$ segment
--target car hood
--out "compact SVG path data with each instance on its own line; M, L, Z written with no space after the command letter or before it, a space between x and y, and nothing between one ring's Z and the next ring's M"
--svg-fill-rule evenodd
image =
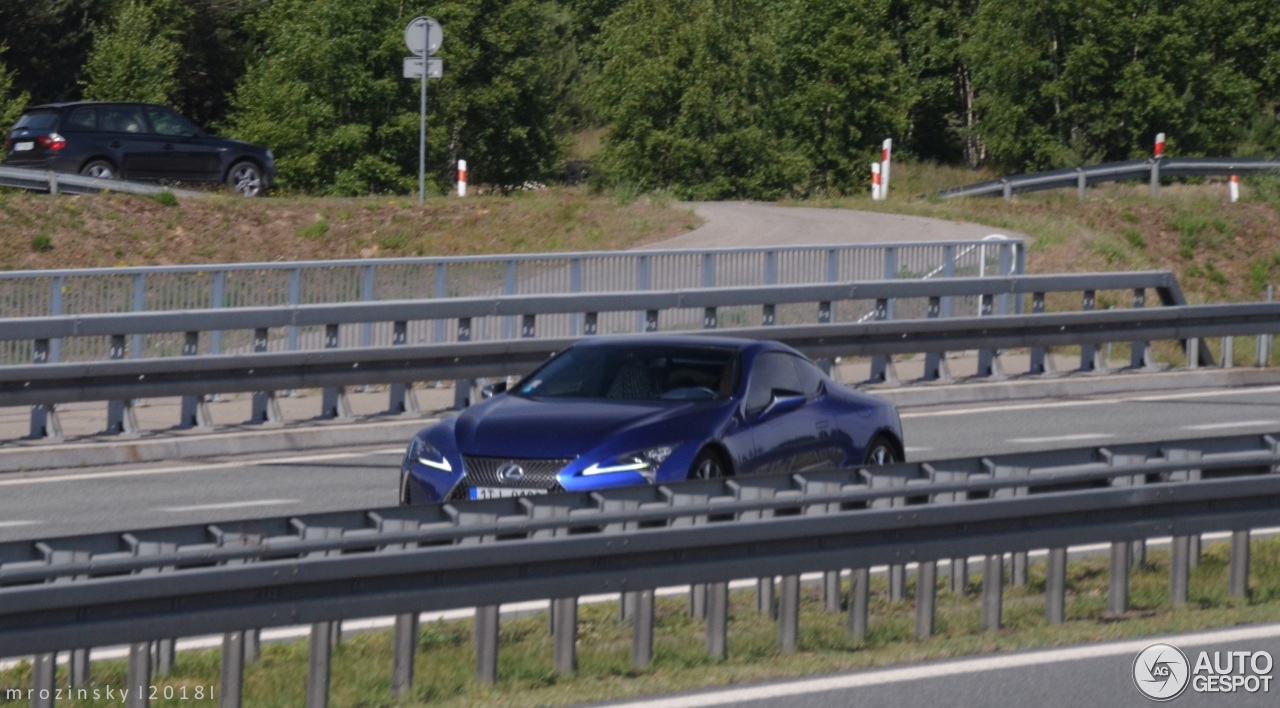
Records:
M607 440L618 439L625 443L628 436L636 434L633 442L638 445L675 442L701 435L718 416L713 413L724 408L727 401L680 402L666 401L638 401L618 402L591 400L572 401L558 400L551 402L512 396L500 396L481 405L469 408L457 417L454 432L458 451L466 455L541 458L568 458L583 455Z

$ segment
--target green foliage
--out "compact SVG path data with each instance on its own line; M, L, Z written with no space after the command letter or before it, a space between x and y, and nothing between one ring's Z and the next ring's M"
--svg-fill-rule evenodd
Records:
M46 252L53 249L53 245L52 238L47 234L42 232L35 235L31 238L31 249L36 252Z
M298 232L298 236L305 239L309 239L313 240L322 238L327 234L330 228L329 221L323 217L318 219L303 227Z
M153 195L151 198L155 202L164 206L177 206L179 202L176 195L171 192L166 190Z
M0 129L7 130L16 120L29 101L29 95L24 91L14 93L14 71L6 67L4 63L0 61ZM4 45L0 43L0 57L6 53L7 49Z
M95 33L93 45L85 65L84 98L88 100L123 100L170 104L180 88L177 76L181 51L166 13L177 15L176 7L168 2L146 2L142 0L128 0L118 8L109 28Z

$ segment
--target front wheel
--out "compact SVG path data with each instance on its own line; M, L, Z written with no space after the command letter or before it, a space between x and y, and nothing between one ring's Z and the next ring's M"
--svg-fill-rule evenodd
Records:
M228 173L227 184L232 191L244 197L256 197L263 191L263 178L261 170L254 163L242 162L234 165Z
M108 162L104 160L93 160L85 165L81 170L79 174L98 179L114 180L116 176L114 167Z
M870 442L867 447L864 459L864 464L870 466L895 464L903 461L892 440L883 435L877 435Z
M724 461L722 456L715 450L709 448L703 450L698 454L690 468L689 480L704 480L719 479L729 476L729 467Z

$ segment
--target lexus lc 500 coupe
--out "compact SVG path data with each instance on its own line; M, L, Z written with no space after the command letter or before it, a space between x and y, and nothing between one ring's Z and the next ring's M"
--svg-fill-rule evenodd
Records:
M259 196L269 188L276 174L272 151L260 146L210 135L182 115L165 106L124 102L78 102L39 105L25 111L6 135L3 164L12 167L41 169L107 179L220 184L245 197Z
M565 349L509 388L501 383L490 386L491 397L419 432L410 442L401 468L400 497L402 504L518 496L829 467L896 463L904 460L904 441L898 413L890 403L835 382L803 355L782 343L706 336L644 335L588 337Z

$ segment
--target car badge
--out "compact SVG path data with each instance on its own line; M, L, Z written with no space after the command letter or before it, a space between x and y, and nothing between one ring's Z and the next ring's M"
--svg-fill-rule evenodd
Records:
M525 472L521 466L515 463L506 463L499 467L497 471L497 475L499 480L504 483L517 483L524 477Z

